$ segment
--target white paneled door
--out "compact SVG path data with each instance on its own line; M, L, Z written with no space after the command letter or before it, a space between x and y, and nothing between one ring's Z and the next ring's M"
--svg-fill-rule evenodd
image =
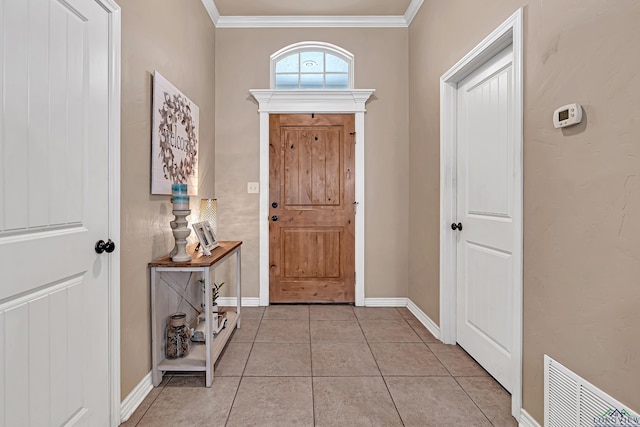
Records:
M2 112L0 122L0 426L109 425L109 360L108 271L111 255L94 251L96 241L108 239L109 183L108 145L109 129L109 14L93 0L0 0L0 59Z
M513 137L514 115L513 53L511 45L475 71L458 85L457 205L457 228L458 238L457 255L457 342L508 390L512 391L515 370L512 355L514 331L513 317L514 273L514 202L517 190L514 181L514 165L517 160Z

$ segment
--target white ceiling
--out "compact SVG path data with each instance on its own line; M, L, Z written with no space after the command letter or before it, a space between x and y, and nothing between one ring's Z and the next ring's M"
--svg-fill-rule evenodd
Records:
M422 4L423 0L201 0L215 25L219 28L293 27L407 27L419 9Z

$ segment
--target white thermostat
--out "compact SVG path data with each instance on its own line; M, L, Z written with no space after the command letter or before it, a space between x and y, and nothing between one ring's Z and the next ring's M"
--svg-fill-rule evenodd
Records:
M561 128L570 126L581 123L582 117L582 108L580 104L575 103L563 106L555 110L553 116L553 123L555 128Z

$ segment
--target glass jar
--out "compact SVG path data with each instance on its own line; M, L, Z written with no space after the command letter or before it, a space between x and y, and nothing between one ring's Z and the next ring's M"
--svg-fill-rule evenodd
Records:
M184 357L189 354L190 346L191 330L187 325L186 313L175 313L170 315L166 330L166 357L169 359L175 359Z

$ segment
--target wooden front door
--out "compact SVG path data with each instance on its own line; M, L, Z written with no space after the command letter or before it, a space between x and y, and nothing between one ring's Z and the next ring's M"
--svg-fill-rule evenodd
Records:
M270 230L270 302L354 302L355 288L355 187L354 155L355 147L354 114L342 115L301 114L297 115L270 115Z

